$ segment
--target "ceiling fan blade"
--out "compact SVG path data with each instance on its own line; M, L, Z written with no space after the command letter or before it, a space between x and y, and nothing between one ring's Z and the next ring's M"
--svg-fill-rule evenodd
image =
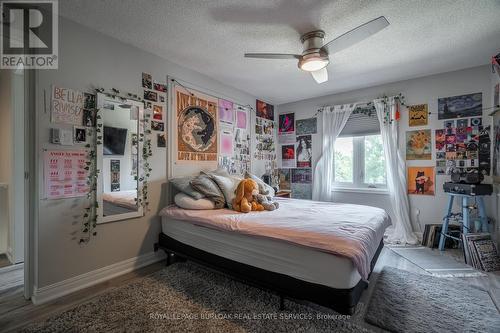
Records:
M310 72L315 81L319 84L323 83L327 81L328 81L328 72L326 67L324 67L324 68L317 71Z
M245 53L244 56L248 58L272 59L300 59L302 55L292 54L288 54L268 53Z
M365 39L378 32L386 27L390 24L384 16L381 16L375 19L357 27L345 33L331 41L325 44L322 48L327 50L329 54L333 54L349 47Z

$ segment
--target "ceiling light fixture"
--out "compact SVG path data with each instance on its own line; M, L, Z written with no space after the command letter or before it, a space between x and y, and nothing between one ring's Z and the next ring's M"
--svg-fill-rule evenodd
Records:
M302 57L299 62L298 65L302 70L309 72L314 72L320 70L324 68L329 64L329 60L328 56L324 56L319 53L312 53L314 54L309 54Z

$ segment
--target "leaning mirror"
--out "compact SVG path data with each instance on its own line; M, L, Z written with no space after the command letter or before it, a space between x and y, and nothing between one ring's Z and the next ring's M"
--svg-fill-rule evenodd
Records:
M97 94L97 106L99 113L97 124L100 130L96 152L99 172L97 186L97 198L98 202L97 217L98 223L103 223L143 216L143 210L140 204L140 183L142 142L139 138L143 138L143 106L141 102L102 94Z

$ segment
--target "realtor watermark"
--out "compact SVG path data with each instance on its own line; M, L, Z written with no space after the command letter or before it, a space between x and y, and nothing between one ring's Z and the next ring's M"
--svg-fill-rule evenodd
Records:
M170 313L152 312L148 314L150 320L330 320L345 321L350 319L349 315L322 313L299 312L295 313L278 312L248 313L244 312L226 313L208 312L192 313L174 312Z
M24 0L0 0L2 18L1 30L0 36L3 36L0 46L0 68L5 69L58 69L58 0L34 0L30 1Z

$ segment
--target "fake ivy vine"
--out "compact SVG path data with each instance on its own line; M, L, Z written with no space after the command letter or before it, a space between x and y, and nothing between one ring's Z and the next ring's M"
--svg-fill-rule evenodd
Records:
M100 170L97 167L97 145L102 144L102 123L98 121L100 120L99 109L96 109L96 126L88 130L88 134L90 138L90 142L85 146L88 150L86 165L84 169L87 171L87 180L86 182L89 189L87 196L88 205L85 207L82 221L80 243L88 243L92 237L97 235L96 227L97 225L97 210L99 206L97 199L97 182Z
M84 168L87 172L87 178L86 182L89 189L87 196L88 203L84 209L84 212L82 217L81 234L79 241L80 244L89 242L93 236L97 236L97 212L99 205L97 198L97 183L100 171L97 166L97 146L102 145L103 135L103 127L102 118L100 114L100 109L95 109L95 122L94 127L88 129L88 135L91 141L85 146L88 151L86 164ZM135 177L140 185L140 197L137 203L142 206L144 212L149 211L148 181L152 171L149 159L152 155L152 148L150 135L151 131L149 128L151 114L145 112L141 123L142 130L138 137L132 139L132 144L142 142L142 157L141 164L142 168L137 168L140 175ZM114 88L111 89L112 93L105 93L103 88L97 88L95 92L103 93L107 96L125 101L128 99L139 101L143 100L136 95L128 93L126 97L120 96L120 91Z

